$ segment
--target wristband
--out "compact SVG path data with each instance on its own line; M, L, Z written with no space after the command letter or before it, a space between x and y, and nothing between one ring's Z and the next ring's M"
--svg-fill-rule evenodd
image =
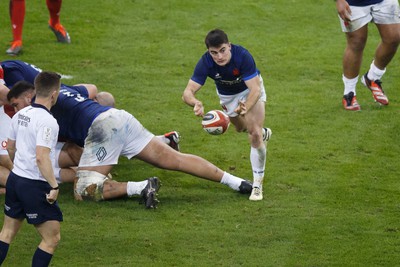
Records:
M51 189L54 190L59 190L59 186L58 186L54 188Z

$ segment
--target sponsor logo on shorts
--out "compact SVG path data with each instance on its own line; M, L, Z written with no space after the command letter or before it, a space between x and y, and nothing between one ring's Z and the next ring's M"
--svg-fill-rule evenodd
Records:
M8 211L12 208L8 207L10 206L4 205L5 206L5 210Z
M104 160L105 156L106 158L107 153L105 148L104 147L100 147L97 152L96 154L98 161L100 161Z
M27 218L31 219L35 219L39 216L38 215L37 213L30 214L26 213Z

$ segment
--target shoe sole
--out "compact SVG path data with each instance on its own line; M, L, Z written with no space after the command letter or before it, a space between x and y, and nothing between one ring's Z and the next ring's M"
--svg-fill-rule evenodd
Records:
M152 183L149 179L150 186L149 190L148 188L146 199L144 199L146 209L156 209L159 202L159 201L157 198L158 192L161 186L161 184L158 178L154 177ZM153 187L153 183L154 181L154 185Z
M155 191L151 191L153 192L149 192L147 195L146 204L145 202L146 209L156 209L159 202L158 198L157 200L157 195Z

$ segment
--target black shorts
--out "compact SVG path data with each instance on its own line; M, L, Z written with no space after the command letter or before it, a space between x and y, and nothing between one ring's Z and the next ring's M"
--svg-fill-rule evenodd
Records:
M57 202L51 204L46 201L46 194L48 194L51 188L47 182L20 177L12 172L11 171L6 184L6 192L4 213L11 218L20 219L26 218L28 223L36 225L44 222L53 220L63 222L63 216Z

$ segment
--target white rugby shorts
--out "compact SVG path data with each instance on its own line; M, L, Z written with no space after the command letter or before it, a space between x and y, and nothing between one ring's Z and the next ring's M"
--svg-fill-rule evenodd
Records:
M113 108L100 114L93 122L89 130L87 138L85 140L84 149L79 163L79 167L101 166L108 165L114 165L118 163L119 156L124 156L129 159L139 154L155 135L142 126L142 125L134 116L123 110L115 109Z
M351 22L346 22L339 16L341 27L343 32L353 32L359 29L365 25L372 21L376 24L396 24L400 23L400 11L399 4L398 0L383 0L382 2L377 4L366 6L350 6L352 14L351 15Z
M238 94L232 95L222 95L217 92L217 93L219 97L221 106L225 113L230 117L235 117L240 115L235 112L235 109L239 106L239 102L242 101L246 101L248 95L250 91L251 90L247 89L242 92ZM266 102L267 98L266 94L265 89L261 75L259 75L260 80L261 94L259 101Z

